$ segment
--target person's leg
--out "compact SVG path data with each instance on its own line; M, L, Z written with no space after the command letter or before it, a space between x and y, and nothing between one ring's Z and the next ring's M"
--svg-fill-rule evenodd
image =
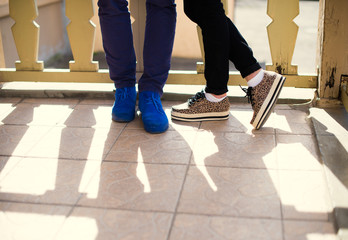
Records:
M145 130L151 133L161 133L166 131L169 125L167 117L163 109L160 98L163 92L163 88L167 79L169 70L174 39L176 23L176 6L174 0L147 0L146 5L147 13L143 56L144 60L144 72L139 81L138 87L139 91L139 107Z
M257 129L261 128L267 120L275 105L285 80L286 79L282 76L273 72L263 71L260 65L254 57L252 50L231 20L226 17L229 28L229 35L230 33L229 41L230 45L229 52L229 58L240 72L242 77L246 79L249 89L245 89L245 91L249 97L254 113L250 123Z
M260 64L256 60L253 55L252 49L248 45L246 41L232 22L225 14L221 1L215 0L184 0L184 7L186 15L200 26L202 31L205 55L205 77L207 81L207 87L206 91L218 95L222 92L227 92L228 72L228 60L231 60L244 78L248 76L261 68Z
M172 118L177 120L190 121L216 120L227 119L227 104L225 99L227 90L228 74L228 59L232 61L251 87L247 90L245 89L251 100L254 113L251 123L257 130L265 123L279 95L281 89L284 83L285 78L280 75L269 72L264 72L255 58L250 47L229 18L224 13L221 1L217 0L184 0L184 7L186 15L200 26L202 31L205 55L205 76L207 83L205 94L197 93L195 97L191 98L188 103L172 107Z
M130 87L135 85L136 77L135 79L136 67L136 58L133 43L133 38L131 26L130 15L128 8L128 4L127 0L98 0L99 12L99 16L104 50L107 63L109 67L110 77L115 83L115 88Z
M226 21L228 25L229 33L229 60L235 65L236 69L240 72L242 77L245 78L249 77L250 78L253 74L261 69L261 66L255 58L251 49L248 44L239 31L230 19L226 15Z
M184 0L184 9L185 13L191 20L199 25L202 30L204 50L205 54L205 74L206 83L205 92L199 92L186 103L172 107L171 117L176 120L189 121L223 120L228 119L230 106L228 98L226 98L227 88L227 84L229 76L229 32L228 25L221 1L217 0Z
M227 87L229 68L229 31L225 13L221 1L217 0L184 0L184 10L186 15L194 22L198 24L202 31L204 51L205 55L205 71L206 87L205 92L217 95L223 94L228 91Z
M114 105L112 109L112 120L126 122L133 120L135 116L135 109L136 95L135 84L136 80L135 76L136 70L136 61L135 52L133 46L133 39L131 27L130 16L128 9L128 2L125 0L98 0L100 23L104 48L106 56L107 63L109 67L110 78L114 81L116 89Z
M171 59L175 33L176 21L176 6L174 0L146 0L146 7L147 12L146 21L145 36L143 53L144 65L144 72L139 81L138 86L139 92L148 91L155 92L162 96L163 88L168 77L168 73L170 68Z
M286 79L282 76L273 72L263 71L260 65L254 57L251 49L236 27L230 19L226 18L229 26L230 39L229 37L230 47L229 58L234 64L237 69L246 80L249 88L244 90L249 97L254 113L250 123L257 129L261 128L267 120L275 105L285 80Z

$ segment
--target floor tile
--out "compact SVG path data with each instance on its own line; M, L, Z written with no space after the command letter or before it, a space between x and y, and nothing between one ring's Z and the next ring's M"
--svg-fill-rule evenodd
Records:
M186 131L184 130L191 131L196 131L199 129L201 122L186 122L182 121L174 120L170 118L169 119L169 131Z
M100 240L111 239L116 240L125 239L164 240L168 234L172 216L171 214L161 213L139 212L135 212L119 210L102 209L86 208L75 208L73 212L67 219L57 237L57 240L74 240L78 239L91 240Z
M28 125L51 126L55 126L58 122L63 121L67 118L72 111L71 106L67 105L42 104L41 104L19 103L12 112L5 117L2 121L5 124Z
M215 121L206 121L202 122L202 124L200 128L201 129L208 131L219 132L240 132L238 133L246 132L249 130L249 126L247 126L248 122L241 122L234 116L240 113L240 117L244 115L249 115L251 112L247 110L233 110L235 111L230 111L230 115L228 119L229 120Z
M311 123L308 117L308 114L302 111L298 110L276 110L275 113L275 121L274 121L276 128L276 132L282 134L312 134L312 130Z
M116 140L122 129L114 128L116 129L100 128L80 128L58 127L54 127L28 154L28 156L33 157L65 158L72 159L91 159L100 160L104 158Z
M0 101L0 123L3 123L3 119L5 119L8 115L12 114L10 113L16 109L16 104L12 103L1 103Z
M23 159L20 157L6 157L0 156L0 183L2 179L7 176L8 173L12 171L12 169Z
M43 159L25 158L17 164L0 182L0 200L38 203L71 204L75 204L82 192L82 189L86 188L87 184L99 168L100 163L93 161L88 162L84 161L60 160L56 159Z
M219 132L201 131L197 133L197 138L193 150L193 159L192 164L207 166L247 167L250 168L270 168L276 169L277 167L275 148L275 136L263 134L252 135L243 133L229 133Z
M252 119L253 114L252 110L248 109L232 109L230 112L230 118L226 121L210 121L202 122L201 129L214 131L235 132L244 132L259 134L263 133L267 133L274 134L273 124L274 118L272 113L271 115L265 124L264 127L259 130L254 130L253 126L250 123L251 117Z
M24 204L0 202L0 223L0 240L7 240L19 239L32 240L43 240L54 239L54 237L63 224L71 209L70 207L29 204Z
M33 148L38 141L46 134L47 134L52 127L44 126L27 126L5 125L0 125L0 154L3 155L21 156L25 156L28 151Z
M96 127L103 128L123 128L127 123L117 123L111 120L111 106L85 105L80 105L82 104L76 106L70 115L69 118L59 123L69 127L91 127L98 128Z
M172 131L175 130L179 131L186 130L196 130L199 128L200 124L200 122L186 122L174 120L171 119L171 108L169 107L164 107L164 110L168 119L169 125L168 131ZM141 119L141 114L139 110L138 110L135 118L133 121L128 123L126 128L129 129L140 129L145 132L143 123Z
M277 145L276 149L279 169L306 170L322 170L321 161L319 157L315 137L312 135L277 135Z
M335 207L341 208L343 213L348 210L348 148L348 132L345 137L343 136L333 136L321 135L317 136L324 164L325 174L327 178L330 188L330 195ZM343 222L348 223L348 214L343 214L339 218L339 222Z
M189 122L174 120L171 117L171 110L169 109L165 109L165 111L167 115L169 123L169 131L186 131L184 130L191 131L197 131L199 128L201 124L201 122Z
M128 123L126 127L126 129L133 129L140 130L144 132L145 132L143 123L141 119L140 111L137 111L135 115L135 116L134 120Z
M337 133L342 131L342 126L338 125L337 122L334 121L329 124L327 123L329 122L325 122L328 115L323 110L324 114L321 111L320 114L324 115L324 117L319 115L320 116L317 116L318 114L316 110L313 114L313 109L311 112L311 119L313 123L314 128L317 135L333 135L334 137L335 133Z
M115 161L140 162L151 163L164 163L183 164L187 164L190 160L193 142L197 133L193 131L183 131L179 132L175 131L168 131L162 134L150 134L143 131L126 129L122 133L106 158L106 160Z
M212 240L226 240L230 239L237 240L245 240L249 239L258 240L282 240L282 235L281 224L280 220L258 219L233 218L227 217L205 216L180 214L176 216L173 228L169 240L185 240L189 239Z
M337 136L342 135L347 135L348 127L348 113L342 105L338 107L325 109L315 108L309 108L310 113L310 117L313 122L314 128L315 126L315 131L317 135L333 135Z
M186 168L184 165L168 165L121 163L116 163L107 162L103 163L99 174L96 175L86 189L85 192L96 197L92 198L85 195L77 204L84 206L93 206L126 209L144 210L151 211L174 211L182 184Z
M287 171L283 170L279 172L280 184L280 192L283 214L284 219L311 220L328 220L329 215L332 211L328 194L327 185L324 179L323 173L320 171Z
M337 239L334 227L332 223L328 222L323 222L301 221L284 221L284 239L287 240L337 240Z
M263 217L280 219L280 202L277 189L278 189L277 172L272 170L268 171L264 170L223 168L209 167L190 167L185 183L179 205L178 211L182 213L207 214L212 215L221 215L249 217Z
M333 226L328 220L333 212L322 167L333 169L341 184L345 179L344 170L335 168L336 164L321 165L317 144L307 113L287 105L277 106L264 127L258 131L249 124L253 112L249 104L232 104L230 118L226 121L202 122L190 122L170 121L172 102L162 102L171 126L164 134L149 134L144 130L140 114L131 123L114 123L110 117L113 100L43 99L18 99L14 102L0 100L0 156L0 239L59 239L166 239L170 231L170 239L232 239L266 239L299 240L336 239ZM331 144L331 151L341 141L340 151L346 147L344 134L337 141L329 130L322 129L323 134L318 136ZM175 209L178 204L178 210L172 230L169 230ZM77 207L73 210L69 207L59 207L60 204L71 205L77 203ZM45 229L40 232L39 225Z
M107 106L111 106L112 108L114 101L115 100L107 99L84 99L82 100L81 100L79 104L84 105L90 105Z

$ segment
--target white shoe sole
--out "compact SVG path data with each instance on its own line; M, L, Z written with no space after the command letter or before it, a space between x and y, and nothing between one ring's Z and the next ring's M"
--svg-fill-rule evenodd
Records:
M229 118L229 111L221 112L202 113L200 114L185 114L173 111L172 110L171 117L172 119L176 120L192 122L197 121L210 121L225 120Z
M282 88L286 79L286 78L280 75L277 75L276 79L275 79L270 91L262 105L252 125L257 130L261 128L267 120L275 105L277 101Z

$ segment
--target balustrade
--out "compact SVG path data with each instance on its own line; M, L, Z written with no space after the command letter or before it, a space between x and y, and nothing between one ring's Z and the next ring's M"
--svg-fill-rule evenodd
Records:
M36 0L9 0L10 6L10 16L14 19L15 23L12 29L18 53L19 60L16 64L16 69L0 69L0 78L2 82L10 81L14 81L89 82L105 83L110 81L107 70L99 70L98 62L93 61L93 49L95 34L95 26L90 20L94 14L93 4L93 0L66 0L66 15L71 21L67 27L67 31L70 42L74 60L70 62L70 70L56 69L44 69L43 62L38 61L39 31L39 26L35 23L35 19L38 15ZM297 67L291 64L297 37L298 27L292 20L299 14L299 0L268 0L268 9L267 13L273 20L267 28L270 46L270 51L273 63L266 68L277 71L287 76L286 86L310 88L316 88L318 85L318 76L314 75L298 75L297 71ZM202 73L203 65L198 65L197 72L187 71L171 71L167 83L170 84L181 84L202 85L206 84ZM245 85L245 82L238 73L231 73L229 85ZM223 1L227 10L227 1L223 0Z

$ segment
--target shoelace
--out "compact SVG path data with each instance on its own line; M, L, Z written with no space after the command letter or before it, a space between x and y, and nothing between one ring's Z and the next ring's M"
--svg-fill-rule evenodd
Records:
M195 96L191 97L188 101L189 106L193 105L193 104L201 99L205 98L205 95L203 89L201 92L197 92Z
M158 112L162 112L161 101L158 99L153 96L155 95L151 95L151 97L145 99L146 104L153 104Z
M129 96L129 91L126 90L128 89L120 89L116 91L117 97L116 95L117 100L122 101L128 98L129 97L128 94Z
M242 90L242 91L246 93L245 97L248 97L248 103L251 103L252 107L254 104L254 102L252 94L252 87L244 88L240 86L242 85L239 85Z

